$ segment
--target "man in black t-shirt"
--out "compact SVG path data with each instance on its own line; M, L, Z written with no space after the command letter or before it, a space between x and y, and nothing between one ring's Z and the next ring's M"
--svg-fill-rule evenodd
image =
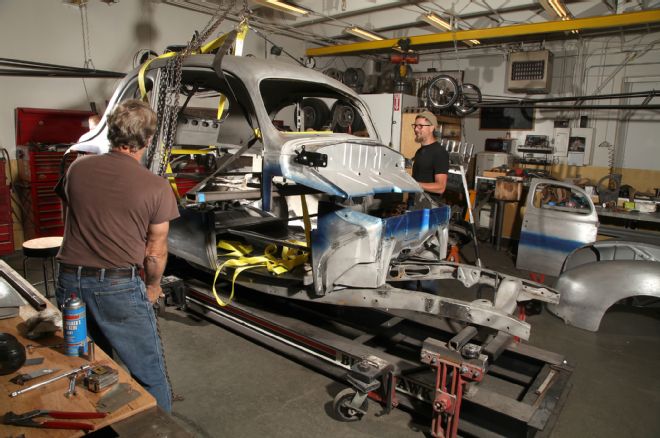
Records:
M424 111L417 115L413 126L415 137L415 141L421 145L414 157L412 173L413 177L436 204L442 201L442 196L446 189L449 167L449 155L445 148L440 145L436 138L437 122L437 117L428 111Z

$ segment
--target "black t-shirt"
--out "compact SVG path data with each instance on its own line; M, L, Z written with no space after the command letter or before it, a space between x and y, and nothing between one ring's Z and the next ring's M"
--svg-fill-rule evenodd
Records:
M428 145L422 146L418 149L414 157L412 173L413 178L418 182L429 183L435 182L435 174L448 174L449 170L449 155L445 148L437 142L435 142ZM443 196L436 193L426 192L437 205L442 202Z
M428 145L422 146L418 149L414 157L412 176L416 181L426 183L431 183L435 181L435 174L448 174L449 168L449 155L445 148L437 142L435 142Z

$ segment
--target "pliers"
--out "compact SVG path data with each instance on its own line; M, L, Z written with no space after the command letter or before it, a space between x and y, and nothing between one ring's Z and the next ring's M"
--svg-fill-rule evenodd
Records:
M59 429L69 429L90 431L95 429L95 425L88 423L61 421L34 421L39 417L48 417L58 419L92 419L103 418L108 414L103 412L74 412L43 410L34 410L21 414L17 414L11 411L7 412L2 418L2 424L29 427Z

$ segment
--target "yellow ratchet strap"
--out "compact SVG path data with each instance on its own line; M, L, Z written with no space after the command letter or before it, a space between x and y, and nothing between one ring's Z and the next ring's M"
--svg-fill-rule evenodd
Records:
M166 169L166 173L171 175L167 177L167 178L174 193L178 203L179 200L180 202L181 197L178 191L178 189L175 178L172 174L173 174L173 172L169 162L168 163Z
M220 47L224 42L228 35L229 34L224 34L217 38L204 45L200 48L200 53L202 54L206 54Z
M222 255L236 257L226 261L219 266L216 270L212 287L212 291L218 304L223 307L231 303L234 295L236 278L244 271L253 268L262 267L266 267L268 271L276 275L280 275L291 270L297 266L305 263L308 259L308 253L295 248L284 246L282 249L281 257L277 257L277 246L273 244L268 245L265 250L263 256L248 256L253 250L250 245L246 245L233 241L220 241L217 246L229 252ZM228 301L224 302L219 296L216 290L215 285L220 274L226 266L235 268L232 278L232 285L230 295ZM304 242L292 241L291 242L301 246Z
M238 26L238 30L234 44L234 56L242 56L244 42L248 29L247 20L243 20ZM217 116L217 120L221 120L226 105L227 99L226 95L221 95L218 107ZM227 34L226 34L211 42L210 50L220 46L226 38ZM205 45L202 49L202 53L205 53Z
M245 19L239 23L238 27L238 31L235 42L234 52L234 56L242 56L243 49L244 45L244 41L248 31L248 24Z
M210 148L200 149L172 149L170 152L171 155L205 155L211 153L215 151L215 147L208 147Z
M301 194L301 200L303 215L304 229L305 231L306 245L308 249L311 248L311 223L309 215L308 207L306 201L306 196Z
M147 96L147 92L145 82L145 77L146 71L148 67L154 60L168 58L176 55L176 52L169 52L152 59L142 64L139 71L138 78L138 82L139 88L141 95L141 100L148 102Z

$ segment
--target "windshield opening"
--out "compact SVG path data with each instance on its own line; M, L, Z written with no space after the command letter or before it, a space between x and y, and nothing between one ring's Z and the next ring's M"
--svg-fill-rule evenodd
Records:
M369 133L364 121L365 117L352 97L348 96L329 86L324 84L284 79L265 79L260 84L260 91L272 124L281 132L297 132L324 131L336 133L347 133L358 136L368 137Z

